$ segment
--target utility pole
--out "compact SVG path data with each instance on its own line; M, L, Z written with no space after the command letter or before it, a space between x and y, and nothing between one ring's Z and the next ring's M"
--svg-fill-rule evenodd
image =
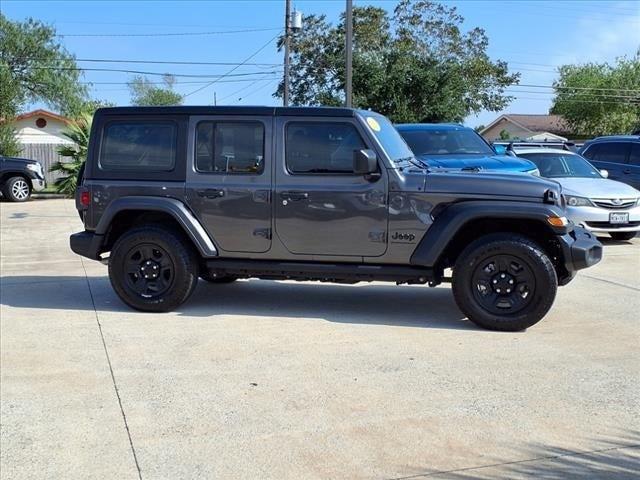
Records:
M283 101L283 106L287 107L289 104L289 65L290 61L289 57L290 43L290 24L291 4L291 0L285 0L285 33L284 44L285 56L284 60Z
M217 104L217 92L214 92L214 106L218 105Z
M346 0L345 31L345 39L346 65L345 72L346 70L345 79L345 107L352 107L352 65L353 31L353 21L352 0Z

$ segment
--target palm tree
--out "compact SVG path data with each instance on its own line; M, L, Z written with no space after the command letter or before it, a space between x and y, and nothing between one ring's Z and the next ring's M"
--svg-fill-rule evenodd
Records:
M73 196L75 192L79 172L84 164L87 155L89 139L93 115L88 113L83 113L74 122L70 124L66 130L62 132L64 136L73 142L73 144L60 146L57 150L58 154L71 159L70 161L60 161L55 163L50 169L51 172L60 172L64 175L57 179L54 183L55 188L58 193L62 193L68 196Z

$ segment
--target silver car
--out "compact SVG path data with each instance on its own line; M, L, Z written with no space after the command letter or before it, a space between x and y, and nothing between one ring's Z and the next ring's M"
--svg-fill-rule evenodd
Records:
M640 230L640 191L626 184L607 179L608 174L605 170L599 171L584 158L578 154L566 150L543 148L514 148L516 155L527 159L536 164L542 177L550 178L561 184L566 203L567 215L575 224L580 225L595 233L607 233L617 240L631 240Z

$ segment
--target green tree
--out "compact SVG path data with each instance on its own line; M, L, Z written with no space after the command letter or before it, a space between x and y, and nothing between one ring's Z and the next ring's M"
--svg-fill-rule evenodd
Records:
M499 132L499 136L500 140L509 140L511 137L510 133L506 130L504 129Z
M550 113L562 115L577 135L588 136L629 133L640 126L640 50L632 57L619 57L613 65L606 63L591 63L580 65L565 65L559 68L559 78L554 84L556 93Z
M92 119L92 114L87 113L83 113L61 133L74 143L71 145L63 145L59 147L57 151L61 156L69 158L69 161L57 162L50 168L50 172L61 172L63 175L55 181L54 185L57 192L66 194L68 196L73 196L75 192L78 175L86 159L89 142L89 134L91 129Z
M57 40L55 29L31 18L23 22L13 22L0 13L0 115L4 118L12 118L27 104L33 102L42 102L65 115L73 115L78 113L87 93L86 87L80 84L81 70L78 69L74 58Z
M167 74L163 78L164 87L157 86L145 77L141 76L135 76L132 81L128 83L132 99L131 104L139 106L152 106L175 105L180 105L183 100L183 96L173 90L175 82L175 77Z
M19 156L22 150L18 141L15 135L15 131L11 123L4 122L0 122L0 156Z
M356 107L373 109L387 115L395 122L438 121L461 121L470 114L483 110L498 111L506 107L513 98L504 94L504 88L517 82L519 74L508 74L507 63L500 61L491 61L486 53L488 38L482 29L474 28L465 33L461 29L463 19L454 8L425 0L401 0L390 16L384 9L374 6L354 7L353 102ZM311 15L304 18L304 30L292 36L291 99L294 105L343 105L344 96L344 16L338 25L329 24L324 15ZM281 83L274 95L281 97L284 89Z

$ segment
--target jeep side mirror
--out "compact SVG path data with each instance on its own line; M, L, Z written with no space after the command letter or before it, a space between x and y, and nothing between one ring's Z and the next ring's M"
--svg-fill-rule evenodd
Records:
M600 173L604 179L605 177L605 179L609 177L609 172L606 170L601 168Z
M376 173L378 171L377 156L373 150L365 149L360 150L355 150L353 158L353 171L357 174L368 175Z

